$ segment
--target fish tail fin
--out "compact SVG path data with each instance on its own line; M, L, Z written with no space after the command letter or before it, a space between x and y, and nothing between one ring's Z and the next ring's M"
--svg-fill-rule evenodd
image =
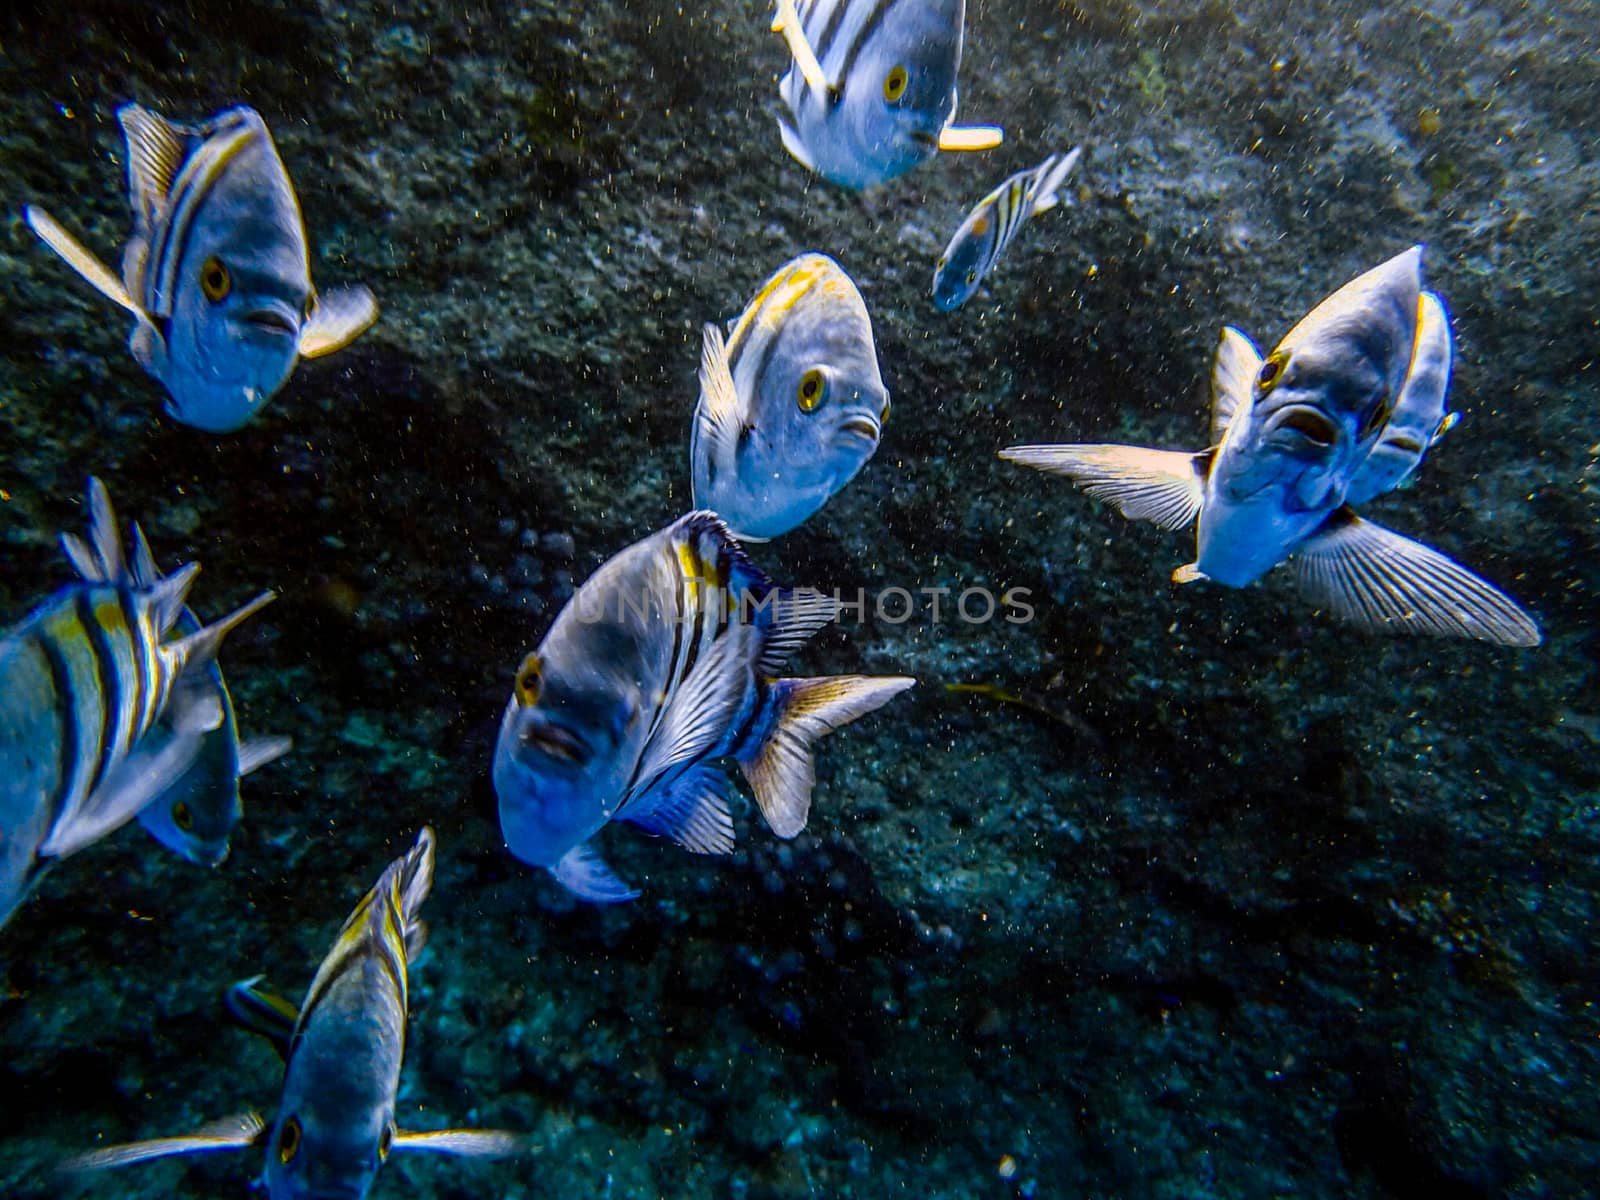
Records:
M212 662L227 634L274 599L276 593L264 591L247 603L219 620L174 642L161 646L161 652L167 659L175 676ZM162 589L171 589L175 582L181 582L185 593L198 568L198 564L191 564L164 579L160 585ZM182 609L181 593L176 607Z
M875 710L916 682L911 677L847 675L815 678L781 679L772 682L769 702L772 710L766 735L747 750L735 755L768 825L781 838L795 837L806 825L815 777L811 746L823 736Z
M1079 145L1060 157L1053 155L1042 163L1029 189L1029 215L1033 216L1048 211L1060 202L1059 189L1076 164L1083 148Z

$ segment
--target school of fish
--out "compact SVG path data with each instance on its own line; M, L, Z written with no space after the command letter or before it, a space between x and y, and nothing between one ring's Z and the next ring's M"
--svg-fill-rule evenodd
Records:
M766 276L736 319L704 325L697 400L688 438L692 511L614 555L577 589L515 671L490 766L506 850L585 902L620 903L640 894L607 865L594 843L607 824L624 821L702 855L733 849L735 765L776 836L794 838L811 819L815 743L914 685L906 675L780 677L785 662L840 613L823 591L775 585L742 545L784 536L805 523L872 461L886 432L890 401L863 292L832 256L806 250ZM1000 451L1003 459L1065 476L1128 517L1195 532L1196 558L1172 577L1242 588L1287 562L1310 603L1364 629L1465 637L1515 647L1540 643L1537 622L1504 592L1437 551L1358 516L1354 508L1406 484L1457 419L1447 406L1453 346L1447 308L1422 282L1423 247L1413 246L1331 292L1264 356L1241 330L1223 327L1213 366L1209 444L1198 452L1099 444L1022 445ZM217 654L224 636L272 598L270 591L209 625L187 607L195 564L164 574L138 525L127 556L105 485L90 477L88 538L61 537L76 574L0 636L0 928L62 859L133 820L192 863L220 865L241 812L239 780L290 750L287 736L243 741ZM240 105L191 125L131 102L120 107L133 229L115 273L40 206L26 206L25 223L86 282L132 317L131 355L164 389L170 418L207 433L231 433L257 417L300 362L345 347L378 319L378 302L364 285L320 292L312 285L306 228L287 169L260 114ZM407 1134L396 1127L410 966L426 934L418 913L432 886L436 840L426 825L352 912L298 1006L248 978L227 991L228 1012L279 1047L286 1067L273 1120L247 1112L191 1133L88 1150L65 1167L90 1172L171 1156L255 1146L265 1154L261 1183L269 1196L359 1200L393 1151L505 1157L530 1148L521 1135L486 1129ZM999 127L956 125L965 0L778 0L771 22L790 61L779 85L781 147L806 169L848 190L882 187L938 156L1000 146ZM933 307L951 313L972 299L1027 221L1053 209L1083 150L1075 147L1008 176L966 213L933 270Z

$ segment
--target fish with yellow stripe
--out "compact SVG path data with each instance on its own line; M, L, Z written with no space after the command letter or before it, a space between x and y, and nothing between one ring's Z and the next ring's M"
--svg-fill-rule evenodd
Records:
M795 837L807 823L814 780L811 743L876 708L915 683L904 676L775 677L789 656L839 614L837 601L813 590L777 588L753 563L716 514L697 510L622 551L599 568L568 601L537 650L522 661L503 718L492 764L502 831L515 857L548 870L567 890L588 901L613 902L637 897L592 850L590 840L611 820L627 821L699 853L727 853L735 843L724 758L737 762L769 827L781 838Z
M42 208L30 205L24 214L32 230L97 290L130 313L136 322L128 345L134 357L170 393L166 411L179 423L222 434L242 427L283 386L299 359L317 357L346 346L377 320L377 304L364 285L320 294L311 283L306 234L298 199L265 122L252 107L233 107L196 126L170 121L154 111L129 102L116 113L125 136L134 231L124 251L120 278Z
M701 392L692 423L690 457L693 504L716 511L742 540L767 540L795 528L815 513L859 472L877 449L891 404L879 369L871 320L858 288L836 261L822 254L807 253L786 264L768 279L725 336L716 325L705 326L700 374Z
M523 1136L499 1130L461 1129L414 1133L398 1130L395 1116L408 1010L408 969L427 935L418 913L432 886L435 833L425 826L411 850L390 864L348 917L299 1008L265 990L257 977L232 986L226 1004L240 1022L272 1039L285 1057L285 1071L278 1109L270 1125L254 1112L226 1119L191 1134L110 1146L69 1159L66 1169L86 1173L170 1156L254 1147L266 1150L262 1184L269 1200L363 1200L383 1163L395 1152L424 1152L499 1158L523 1152L529 1144Z
M0 636L0 925L4 925L50 866L129 821L184 774L198 754L206 734L223 721L214 699L191 692L186 683L210 665L225 634L273 598L266 592L222 620L169 642L162 639L176 626L198 566L192 565L142 586L126 568L108 493L97 478L89 484L90 541L64 534L62 543L86 581L65 587ZM160 724L168 732L152 741L147 735Z
M239 780L289 751L292 741L284 736L241 741L232 698L217 660L200 670L185 672L174 684L173 701L142 739L141 746L152 751L168 740L184 736L183 722L198 706L221 714L216 726L200 734L200 744L186 768L136 815L139 822L155 839L193 863L218 866L228 855L230 837L242 814ZM133 524L134 553L125 578L136 589L156 588L164 578L138 523ZM73 561L81 576L91 583L117 583L99 574L105 568L97 558L77 556ZM186 605L174 625L180 635L197 632L203 624Z
M936 307L943 311L955 311L967 302L1030 217L1054 208L1059 202L1059 189L1082 153L1079 146L1063 155L1051 155L1036 167L1013 174L982 199L965 218L936 265L933 284L933 296Z
M953 124L958 101L956 84L963 44L966 0L779 0L772 29L783 34L794 62L780 82L780 95L788 111L778 118L783 147L805 167L843 187L858 190L896 178L942 151L987 150L1002 143L1004 131L992 126L961 127Z

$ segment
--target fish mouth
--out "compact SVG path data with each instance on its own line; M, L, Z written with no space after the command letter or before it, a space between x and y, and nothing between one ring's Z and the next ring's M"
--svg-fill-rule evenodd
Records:
M858 435L875 444L879 441L881 434L879 423L869 417L860 416L847 419L840 426L842 432Z
M527 726L520 732L519 739L523 747L539 752L560 762L579 768L584 767L592 756L587 744L571 731L553 723L541 723Z
M242 318L243 322L255 330L274 336L297 337L299 332L297 323L282 309L274 307L267 307L249 311Z

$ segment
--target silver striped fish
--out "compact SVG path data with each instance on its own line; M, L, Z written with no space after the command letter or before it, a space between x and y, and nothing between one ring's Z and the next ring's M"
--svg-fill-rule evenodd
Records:
M109 497L98 478L89 487L90 542L63 534L64 549L87 581L64 588L0 637L0 925L4 925L50 865L126 823L184 772L194 758L205 732L221 719L215 705L197 701L181 712L168 712L181 678L206 669L226 633L272 599L266 592L222 620L172 642L162 640L175 625L198 567L192 564L148 587L136 587L124 563ZM162 719L171 719L173 733L157 745L145 745L145 736Z
M270 1126L255 1112L225 1119L191 1134L116 1145L78 1156L64 1165L74 1171L101 1170L170 1156L256 1146L266 1151L262 1182L269 1200L363 1200L391 1152L414 1151L497 1158L522 1152L529 1144L523 1136L496 1130L460 1129L415 1133L397 1130L395 1113L408 1010L408 968L427 935L418 913L432 886L435 833L425 826L412 849L389 865L347 919L298 1008L261 988L259 976L231 987L227 1007L244 1025L273 1039L286 1059L278 1112Z
M377 320L377 306L369 289L359 287L318 295L311 282L305 231L298 200L265 123L255 110L243 106L226 110L198 127L169 121L157 113L130 102L117 111L127 144L129 188L136 228L124 252L120 279L43 209L29 205L25 216L31 228L97 290L132 314L136 322L129 345L136 360L169 390L168 412L175 420L211 432L230 432L244 425L283 385L300 357L318 357L346 345Z
M1013 174L981 200L968 214L937 263L933 283L934 305L943 311L953 311L964 305L993 267L1028 218L1053 208L1059 203L1059 188L1078 160L1082 147L1075 147L1064 155L1051 155L1035 168Z
M957 127L953 123L957 105L956 81L962 52L965 0L798 0L779 0L772 28L784 35L794 61L779 87L787 112L778 118L783 145L800 164L842 186L857 190L894 179L941 151L990 149L1003 141L1003 131L993 126Z
M716 510L743 540L766 540L789 531L808 519L856 475L876 451L891 405L879 368L870 317L858 288L838 263L824 255L809 253L796 258L773 274L746 307L726 339L714 324L704 328L700 399L692 422L690 462L694 506Z
M137 813L138 822L157 840L190 861L207 866L218 866L228 855L230 834L242 816L239 779L287 753L293 743L286 736L240 741L232 698L218 663L214 660L202 670L186 672L174 685L172 700L162 716L143 737L142 746L152 751L169 739L184 736L184 725L198 705L221 714L216 726L203 733L194 757L173 782ZM134 553L125 580L102 577L100 562L76 563L87 582L113 584L129 581L136 590L155 589L163 578L140 526L133 524ZM182 609L174 628L181 635L197 632L203 624L187 606Z
M734 844L723 758L738 761L767 823L779 837L794 837L806 824L814 779L811 743L876 708L915 682L906 676L775 679L787 657L839 614L837 601L809 589L779 589L760 572L715 513L696 511L629 547L604 564L564 606L536 652L524 658L496 742L493 771L503 835L516 858L549 870L564 887L583 899L607 903L636 897L587 844L611 820L626 820L700 853L726 853Z

